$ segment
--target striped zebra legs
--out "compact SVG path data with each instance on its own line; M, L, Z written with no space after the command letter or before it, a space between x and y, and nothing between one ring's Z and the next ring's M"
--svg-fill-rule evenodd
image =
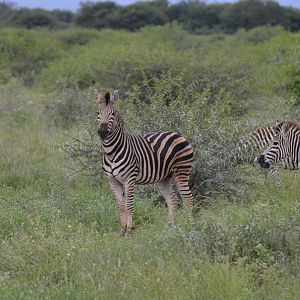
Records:
M125 202L125 211L127 219L126 229L125 227L126 234L128 234L132 233L133 225L133 215L134 209L133 202L135 183L135 179L131 179L124 184Z
M175 218L176 210L178 203L178 199L176 191L175 192L172 185L174 181L172 177L169 177L158 183L158 186L162 194L166 201L168 208L168 222L173 225Z
M194 201L193 196L190 189L189 184L189 174L185 173L177 173L174 178L176 186L180 194L189 213L190 217L192 217L192 212Z
M116 180L112 178L109 178L109 182L110 186L115 198L117 208L118 208L120 214L121 228L119 234L120 236L124 236L126 232L127 224L127 215L125 207L125 195L123 185Z

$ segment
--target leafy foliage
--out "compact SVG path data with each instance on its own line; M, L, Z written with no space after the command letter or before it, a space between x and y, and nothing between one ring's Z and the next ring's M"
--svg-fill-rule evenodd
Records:
M169 75L163 75L157 78L145 79L139 85L135 85L132 90L120 104L121 115L125 121L125 127L132 132L141 134L158 131L173 131L178 132L187 138L194 147L194 170L191 181L194 192L200 198L208 198L220 194L235 198L239 197L239 192L243 190L242 177L230 164L228 160L229 155L235 146L234 142L228 144L228 139L233 141L236 137L239 126L235 120L237 108L237 103L233 96L224 90L216 90L212 87L202 88L202 84L197 81L187 84L181 76L173 77ZM102 160L98 149L100 145L90 138L91 134L80 134L73 142L65 147L71 156L77 158L86 171L98 169ZM235 187L238 181L240 185L239 191ZM80 151L85 144L85 151Z
M1 240L0 263L0 293L2 298L55 299L128 299L299 299L299 251L300 243L299 173L282 170L283 184L279 187L268 181L263 185L256 183L257 171L246 165L236 170L226 160L236 140L258 127L272 125L278 119L300 119L300 111L297 93L297 83L299 72L300 34L287 32L283 27L259 27L248 31L240 30L235 34L194 35L173 24L142 29L136 32L71 28L64 31L2 29L0 33L0 196L0 234ZM139 133L157 130L177 130L191 141L195 152L195 164L191 182L194 194L199 201L193 222L188 221L185 210L179 209L175 226L167 226L165 206L155 200L153 190L137 189L134 220L136 228L132 238L118 239L115 233L119 225L118 214L113 198L106 181L101 176L87 177L83 175L100 173L102 150L94 121L95 111L91 93L94 86L104 91L111 88L119 89L123 100L117 104L127 129ZM216 5L214 16L224 8ZM0 17L2 26L9 18ZM4 10L15 11L14 7L6 6ZM213 25L204 31L216 30Z
M111 31L109 30L101 33L98 40L91 44L86 48L80 48L71 56L66 56L52 65L41 74L40 85L49 90L62 88L75 85L82 89L92 86L99 85L106 89L111 88L111 84L118 86L120 90L127 92L134 83L142 82L144 76L150 78L168 71L174 74L181 72L189 72L190 66L186 64L187 58L192 57L192 53L188 50L180 52L173 49L173 41L168 44L162 42L163 36L154 42L150 33L149 38L145 40L146 31L137 35L124 32ZM180 29L174 28L175 32L174 37L177 38L177 29L181 33ZM172 28L166 28L166 32L170 32Z
M62 55L59 42L54 39L39 32L33 32L22 30L11 30L2 30L0 38L0 60L1 68L5 70L5 75L0 74L0 80L7 82L12 77L18 78L21 81L26 85L32 85L42 69L48 65L50 61L54 60Z
M52 28L62 28L71 27L75 25L85 28L105 29L103 28L120 29L135 31L145 26L162 25L174 22L178 23L191 32L196 33L205 33L220 32L233 33L242 28L248 30L258 26L275 25L281 25L287 30L292 31L296 31L300 29L300 10L281 6L277 2L270 0L241 0L234 3L214 4L207 4L203 1L198 0L180 1L173 4L165 0L155 0L153 1L139 1L135 3L123 6L119 5L112 1L96 2L82 2L79 11L75 13L68 11L64 11L58 10L48 11L40 9L30 9L18 8L11 4L4 2L0 2L0 13L1 17L0 26L21 26L27 28L39 28L43 27Z

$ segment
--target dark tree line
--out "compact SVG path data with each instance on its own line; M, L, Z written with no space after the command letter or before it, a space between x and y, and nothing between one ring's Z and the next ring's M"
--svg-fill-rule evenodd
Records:
M74 13L69 11L57 10L50 11L39 9L18 8L10 3L4 2L0 2L0 26L17 26L29 28L41 27L58 28L62 28L74 25L81 27L101 29L104 28L123 29L133 31L148 25L161 25L172 22L176 22L182 25L186 29L192 32L199 33L221 31L228 33L232 33L241 28L250 29L258 26L269 25L281 25L286 29L292 31L296 31L300 29L300 10L289 7L280 6L277 2L270 0L240 0L239 2L228 4L207 4L203 1L195 0L181 1L175 4L171 4L166 0L152 0L154 1L137 2L133 4L125 6L121 6L111 1L101 2L83 2L78 12Z
M75 14L70 11L64 10L54 10L50 11L41 9L17 8L13 3L7 2L0 2L0 27L24 27L29 29L34 28L44 27L53 28L64 28L70 26L74 21Z

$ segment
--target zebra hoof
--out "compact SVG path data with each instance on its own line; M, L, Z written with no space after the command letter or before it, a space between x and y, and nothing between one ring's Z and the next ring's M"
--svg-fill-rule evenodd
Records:
M126 233L126 227L122 227L119 231L118 236L120 237L124 237Z
M126 236L129 236L133 234L133 228L127 228L126 231Z

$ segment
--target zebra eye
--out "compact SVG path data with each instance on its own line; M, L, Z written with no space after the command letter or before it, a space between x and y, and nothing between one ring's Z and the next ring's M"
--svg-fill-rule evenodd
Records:
M277 142L276 140L273 144L276 146L279 144L278 140Z
M113 111L111 115L114 116L115 115L115 111L114 113Z

